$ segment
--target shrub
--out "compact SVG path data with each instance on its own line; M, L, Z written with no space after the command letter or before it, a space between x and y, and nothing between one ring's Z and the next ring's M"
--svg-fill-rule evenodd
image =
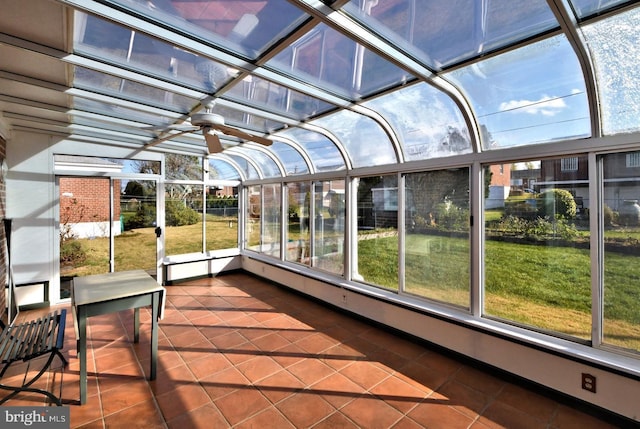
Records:
M571 219L575 218L577 211L577 207L574 198L569 191L562 189L552 189L537 195L536 199L538 214L539 217L543 218L556 219L558 218Z
M200 214L196 211L188 207L180 201L172 200L166 202L166 211L165 216L166 226L177 226L192 225L198 223L200 219Z
M83 262L86 258L86 254L82 247L81 243L76 239L68 239L61 243L60 250L60 260L61 264L72 264L79 263Z
M138 207L134 216L125 216L124 221L124 229L129 230L139 228L147 227L155 224L155 204L146 203L138 204Z
M457 206L449 201L435 205L435 222L438 227L442 229L467 231L469 227L469 210Z

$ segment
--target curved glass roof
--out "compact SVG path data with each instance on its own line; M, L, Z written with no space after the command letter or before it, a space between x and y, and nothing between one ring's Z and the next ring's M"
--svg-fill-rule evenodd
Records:
M44 44L42 38L3 34L0 47L14 59L1 76L5 117L34 128L120 142L146 149L203 156L210 155L199 125L190 122L192 116L208 109L230 128L215 127L223 145L222 159L236 174L216 172L217 176L246 180L319 173L340 172L399 163L432 160L483 151L640 132L639 2L615 0L522 0L507 3L496 0L355 0L332 1L294 0L58 0L73 11L62 34L73 34L72 39ZM275 144L258 146L249 142L271 137ZM43 70L34 64L56 64ZM35 106L28 115L19 113Z

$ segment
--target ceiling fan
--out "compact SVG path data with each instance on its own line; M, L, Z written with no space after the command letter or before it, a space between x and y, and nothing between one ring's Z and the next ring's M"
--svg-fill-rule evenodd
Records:
M169 128L179 132L171 132L152 141L146 146L153 146L181 135L199 130L203 133L209 154L222 152L224 149L218 135L220 133L246 140L251 141L267 146L271 145L273 142L269 139L253 134L245 132L231 126L225 125L224 117L218 114L212 112L213 104L207 104L205 107L205 112L195 113L191 115L190 121L180 125L169 126Z

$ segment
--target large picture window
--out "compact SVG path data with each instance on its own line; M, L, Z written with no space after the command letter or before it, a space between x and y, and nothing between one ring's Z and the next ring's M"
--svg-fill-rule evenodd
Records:
M381 176L366 177L358 179L357 194L357 264L353 264L355 270L352 274L352 279L394 290L398 290L398 182L397 175L385 175Z
M287 219L288 223L287 228L287 246L285 256L286 260L305 264L309 266L310 258L310 205L311 191L310 182L293 182L286 185L287 190L288 214Z
M339 275L343 275L344 259L345 215L345 180L327 180L315 182L315 209L313 261L313 267Z
M487 173L485 182L489 188L485 190L484 293L484 315L563 336L587 340L591 340L591 264L589 248L589 210L588 165L586 155L513 164L509 170L510 180L506 181ZM566 159L574 159L575 170L566 170ZM496 165L488 167L491 172L497 169Z
M470 250L469 237L469 168L459 168L446 170L408 174L404 176L405 188L405 228L404 233L405 253L405 292L440 301L469 308L470 290L469 257Z
M603 166L603 204L600 221L603 227L604 245L603 294L602 317L603 343L640 352L640 312L639 308L640 284L640 260L639 256L640 230L640 179L633 170L624 168L630 156L635 156L637 152L623 154L608 154L599 159Z

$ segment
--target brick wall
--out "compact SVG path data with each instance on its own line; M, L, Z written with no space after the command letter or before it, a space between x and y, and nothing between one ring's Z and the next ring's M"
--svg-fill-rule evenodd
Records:
M99 222L109 221L109 179L105 178L60 178L60 215L62 223ZM120 215L120 195L117 191L114 200L115 210L114 215L114 219L118 219ZM115 180L114 186L116 190L120 190L120 185L119 180Z

